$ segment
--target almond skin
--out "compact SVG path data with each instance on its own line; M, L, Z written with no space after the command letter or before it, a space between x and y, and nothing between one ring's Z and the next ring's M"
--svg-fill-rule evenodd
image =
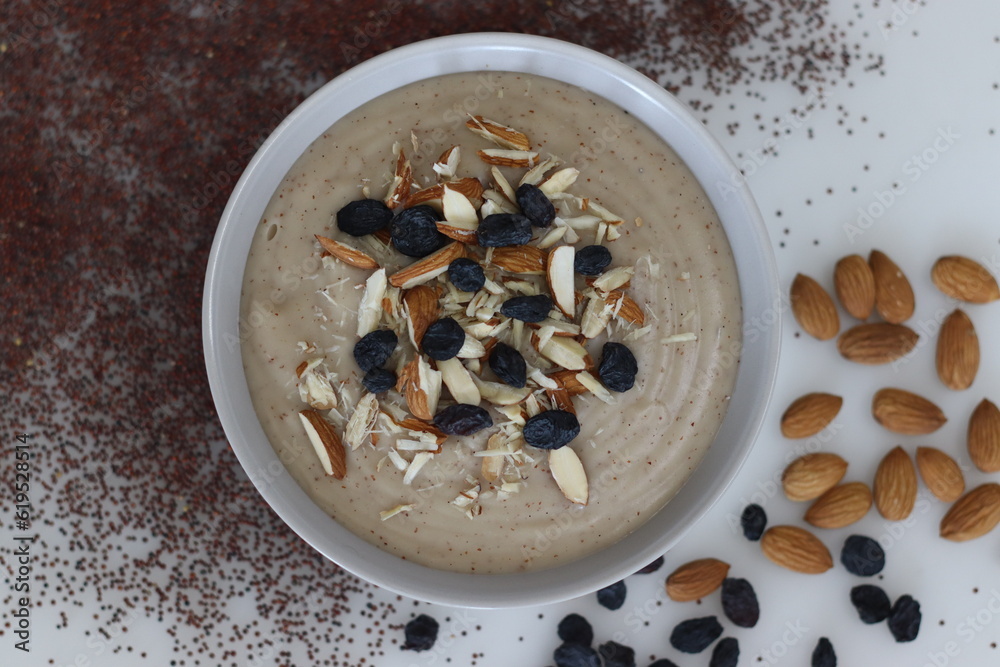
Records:
M967 446L970 457L977 468L984 472L990 473L1000 471L1000 411L995 404L984 398L976 408L970 418L967 435Z
M972 490L952 506L942 520L940 526L940 537L958 542L970 540L984 535L992 530L1000 520L1000 484L986 483Z
M875 281L871 268L864 258L857 254L847 256L838 261L834 273L835 292L842 305L849 314L860 320L865 320L870 316L875 305Z
M798 274L795 278L791 287L790 295L792 312L800 325L807 333L820 340L828 340L836 337L840 327L839 316L833 301L827 292L813 279L803 274Z
M838 340L837 347L842 356L851 361L868 365L886 364L901 358L913 350L919 339L918 334L904 325L884 323L860 324L844 332Z
M861 482L853 482L836 486L825 493L816 500L806 513L805 520L812 525L819 528L832 529L841 528L854 523L866 515L872 504L872 495L867 486Z
M877 469L873 485L873 496L876 507L881 515L888 520L899 521L907 518L913 510L917 495L917 480L915 468L910 458L902 448L897 446L884 457Z
M956 501L964 493L965 483L961 470L953 458L938 449L930 447L918 447L916 457L917 467L926 486L941 501L950 503Z
M841 409L843 402L841 397L824 393L811 393L798 398L786 409L781 419L781 426L782 434L788 438L806 438L820 432L834 419Z
M907 435L919 435L932 433L940 428L947 420L940 408L930 401L914 393L895 388L884 388L875 393L872 403L872 412L875 419L885 428L896 433Z
M803 456L789 464L784 471L782 478L782 483L785 494L791 501L805 501L817 498L837 484L844 477L848 464L842 457L831 453L811 453Z
M943 323L938 340L936 354L936 367L939 378L949 389L962 390L969 388L976 377L980 361L980 350L978 336L970 319L963 311L956 309Z
M900 268L886 255L880 251L874 249L869 256L869 263L873 273L875 288L875 306L879 314L889 323L899 324L910 318L913 314L915 306L915 300L913 291L909 281Z
M960 256L945 256L938 259L931 271L932 282L945 294L953 298L971 303L987 303L1000 299L1000 287L995 279L986 268L973 260Z
M761 540L762 550L766 557L778 565L793 571L809 574L820 574L832 568L833 564L831 554L825 545L809 531L795 526L779 525L767 530Z
M720 560L712 558L705 558L689 562L679 567L670 574L666 581L666 592L671 599L678 602L694 601L710 594L721 586L729 571L730 565Z

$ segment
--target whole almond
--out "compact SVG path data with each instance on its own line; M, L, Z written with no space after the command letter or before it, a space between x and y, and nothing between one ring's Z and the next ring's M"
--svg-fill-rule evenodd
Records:
M973 260L960 256L945 256L938 259L931 271L931 276L934 283L943 293L953 298L972 303L987 303L1000 299L1000 287L995 279L986 268Z
M971 416L969 422L967 436L967 443L968 451L973 462L981 471L990 473L1000 471L1000 411L995 404L984 398L978 405Z
M1000 483L986 483L972 490L953 505L942 519L940 526L940 537L954 541L967 541L984 535L993 529L1000 520Z
M721 586L729 571L730 565L720 560L712 558L705 558L689 562L679 567L670 574L666 581L666 592L671 599L678 602L693 601L704 597L710 594Z
M939 429L947 420L940 408L929 400L911 392L895 388L883 388L874 395L872 403L872 412L875 419L885 428L896 433L907 435L918 435L931 433Z
M847 330L839 337L837 347L842 356L851 361L868 365L886 364L901 358L914 349L919 338L918 334L905 325L884 323L860 324Z
M795 526L779 525L767 530L761 540L762 550L766 557L778 565L797 572L809 574L820 574L830 569L833 565L831 554L825 545L809 531Z
M781 419L781 426L782 434L788 438L806 438L820 432L834 419L841 409L843 402L841 397L824 393L811 393L798 398L786 409Z
M848 464L842 457L831 453L811 453L803 456L790 463L786 468L782 477L782 483L785 494L791 501L805 501L817 498L837 484L844 477Z
M874 249L870 254L869 261L873 274L875 287L875 306L879 314L889 323L899 324L910 318L914 312L915 304L914 294L909 281L900 268L886 254Z
M845 527L856 522L866 515L872 504L872 495L867 485L861 482L852 482L834 487L818 498L805 514L805 520L812 525L819 528L833 529Z
M834 302L827 292L812 278L803 274L798 274L795 278L791 287L790 295L792 311L797 321L807 333L820 340L828 340L836 336L840 328L839 317Z
M870 316L875 304L875 286L874 277L870 266L860 255L854 254L845 257L838 261L835 268L834 275L835 292L842 305L849 314L858 319L865 320Z
M911 513L914 507L917 495L917 480L915 468L910 458L902 448L897 446L884 457L877 469L873 485L873 498L877 509L884 518L895 521L906 519Z
M964 493L965 483L961 470L953 458L938 449L931 447L918 447L916 457L917 466L925 484L934 496L943 501L950 503L955 501Z
M970 319L963 311L956 309L943 323L938 340L936 354L936 365L938 376L947 387L956 390L964 390L971 386L976 376L980 360L980 351L978 337Z

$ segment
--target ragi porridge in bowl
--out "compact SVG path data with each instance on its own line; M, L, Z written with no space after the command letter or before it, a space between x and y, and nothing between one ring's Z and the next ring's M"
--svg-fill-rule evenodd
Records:
M507 573L546 568L572 561L616 542L645 522L677 493L712 443L724 416L738 367L729 351L738 348L741 320L739 285L727 237L703 189L669 146L619 107L580 88L534 75L491 72L442 75L387 93L343 117L313 143L282 180L256 229L243 280L241 319L249 328L241 352L255 411L276 452L301 487L331 517L367 541L408 560L439 569L470 573Z

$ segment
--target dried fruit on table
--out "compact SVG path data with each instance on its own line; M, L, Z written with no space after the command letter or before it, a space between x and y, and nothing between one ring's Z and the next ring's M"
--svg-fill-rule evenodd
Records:
M744 536L751 541L759 541L764 532L767 524L767 518L765 510L759 504L749 504L744 509L741 515L741 525Z
M918 635L922 617L919 603L909 595L903 595L894 602L887 621L890 631L897 642L906 642L913 641Z
M609 641L602 644L598 647L598 652L602 659L603 663L603 667L635 667L635 651L630 647L626 646L614 641Z
M596 595L598 603L608 609L613 610L619 609L624 603L627 595L627 588L624 581L619 581L597 591Z
M436 641L439 628L439 624L434 618L424 614L421 614L408 622L404 628L405 641L403 646L403 650L407 650L422 651L431 649Z
M709 663L709 667L737 667L740 655L738 640L732 637L728 637L722 639L714 648Z
M557 628L557 632L560 639L565 642L578 644L588 646L592 644L594 636L593 630L591 624L582 616L575 613L569 614L560 621Z
M721 636L723 629L715 616L701 617L680 622L672 631L670 637L670 644L679 651L686 653L699 653L705 649Z
M873 576L881 572L885 564L885 554L879 543L870 537L859 535L851 535L845 541L840 558L841 562L849 572L858 576L868 577Z
M726 578L722 585L721 599L723 610L727 618L739 627L750 628L755 626L758 622L760 613L758 599L752 586L746 579L738 578Z
M821 637L818 641L812 653L810 667L837 667L837 660L835 652L829 639L825 637Z
M851 602L858 612L860 620L868 625L884 621L889 615L891 608L891 603L885 591L876 585L864 584L852 588L850 594Z

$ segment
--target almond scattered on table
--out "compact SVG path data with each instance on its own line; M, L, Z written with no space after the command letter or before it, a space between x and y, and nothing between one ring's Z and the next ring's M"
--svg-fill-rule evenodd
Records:
M936 367L939 378L948 387L955 390L964 390L971 386L977 374L980 361L979 341L972 321L962 310L956 309L945 320L940 330L936 352Z
M954 541L965 541L980 537L991 531L1000 521L1000 483L986 483L972 490L953 505L943 518L940 525L940 537Z
M912 392L896 388L883 388L874 395L872 403L872 413L877 422L889 430L904 435L919 435L932 433L940 428L947 420L940 408L929 400Z
M668 576L666 582L666 592L671 599L678 602L694 601L710 594L720 587L728 574L730 567L729 563L713 558L703 558L685 564L679 567Z
M782 434L788 438L804 438L813 436L827 427L840 411L844 400L840 397L830 394L817 392L804 395L792 402L783 414L781 420L781 426Z
M838 339L838 350L845 359L868 365L878 365L890 363L903 357L915 348L919 338L918 334L905 325L885 323L872 323L858 325L844 332Z
M967 302L980 304L987 303L1000 299L1000 287L995 279L985 267L973 260L962 256L944 256L937 260L931 271L932 281L943 293L953 298Z
M866 320L871 314L875 305L875 280L870 266L861 255L854 254L845 257L838 261L835 268L834 277L835 291L842 305L849 314L860 320Z
M904 520L912 513L917 497L917 479L914 465L909 456L901 447L897 446L884 457L878 466L873 485L873 496L876 507L883 517L892 521Z
M812 278L800 273L795 278L791 287L790 295L792 312L802 328L809 334L820 340L828 340L834 338L839 331L840 326L839 317L833 300L822 286Z
M967 434L967 447L970 457L977 468L984 472L990 473L1000 471L1000 411L994 403L984 398L977 406L970 417Z
M806 513L804 518L810 524L818 528L832 529L841 528L852 524L864 517L868 512L872 504L872 495L867 485L861 482L852 482L836 486L826 492L816 500Z
M776 564L790 570L807 574L819 574L825 572L833 567L833 559L827 547L814 535L805 529L788 525L780 525L767 529L761 540L761 548L766 557Z
M884 253L874 249L869 256L869 261L874 279L875 289L875 308L886 322L897 324L904 322L912 316L915 308L915 299L911 284L901 269Z
M803 456L790 463L786 468L782 476L782 483L785 494L791 501L804 501L816 499L840 482L846 472L848 464L842 457L831 453L811 453Z
M918 469L925 484L934 496L944 502L950 503L956 501L965 492L965 482L960 468L952 457L938 449L924 446L917 448L916 460Z

